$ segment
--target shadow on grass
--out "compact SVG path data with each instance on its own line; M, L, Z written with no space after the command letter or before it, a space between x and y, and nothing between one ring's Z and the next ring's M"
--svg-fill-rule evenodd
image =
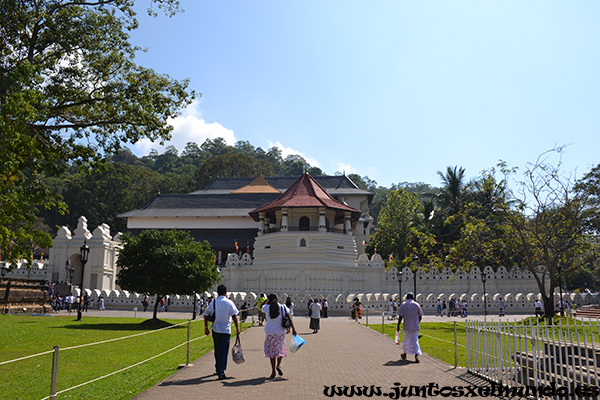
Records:
M145 331L158 329L173 326L175 326L171 329L179 329L188 328L185 324L177 326L174 324L166 321L149 319L139 323L128 323L106 322L84 323L71 324L53 327L60 329L87 330L112 331Z

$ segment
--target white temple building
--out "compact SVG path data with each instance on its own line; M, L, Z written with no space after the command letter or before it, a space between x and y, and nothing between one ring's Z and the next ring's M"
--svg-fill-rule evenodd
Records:
M388 271L379 253L368 257L364 250L373 220L369 213L369 204L374 194L360 189L346 176L316 177L304 173L300 178L244 178L216 179L203 190L183 195L158 195L140 208L119 215L127 219L129 231L135 233L147 229L185 229L197 240L207 240L211 245L221 269L221 282L225 283L239 305L246 299L254 299L259 292L272 292L291 297L298 304L313 296L328 298L333 311L345 309L355 296L374 307L386 308L388 299L404 295L416 286L417 300L427 309L434 308L438 300L467 299L474 310L483 306L482 269L487 274L486 298L490 308L502 297L508 308L529 309L540 293L535 280L528 271L482 266L471 271L453 271L449 269L413 274L409 267L403 268L401 276L394 268ZM121 247L120 234L111 237L109 228L105 223L89 232L86 217L81 217L73 234L67 227L59 228L47 263L35 262L30 267L19 263L8 275L12 277L26 277L54 282L69 282L78 286L82 278L80 248L85 241L90 247L89 260L83 271L83 287L95 298L104 296L107 306L127 307L139 304L142 295L121 291L116 284L118 251ZM573 301L582 304L597 303L598 297L571 294ZM194 301L188 296L175 296L174 308L189 307ZM69 277L68 268L73 269L73 277Z

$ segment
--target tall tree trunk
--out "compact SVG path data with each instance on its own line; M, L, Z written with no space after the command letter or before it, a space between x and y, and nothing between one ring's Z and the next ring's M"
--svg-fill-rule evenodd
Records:
M544 308L544 316L549 319L552 319L555 313L554 307L554 303L553 301L554 297L553 295L549 297L544 293L542 293L542 297Z
M157 320L158 319L157 316L158 309L161 299L162 301L162 296L158 295L157 295L155 304L154 305L153 320Z

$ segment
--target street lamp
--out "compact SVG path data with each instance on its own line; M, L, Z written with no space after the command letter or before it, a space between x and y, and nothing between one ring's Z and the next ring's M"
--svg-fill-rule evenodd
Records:
M399 289L399 293L398 306L402 301L402 278L403 274L399 267L398 266L397 281L398 279Z
M416 301L417 295L417 284L416 286L417 278L417 273L419 262L419 258L417 254L414 254L413 258L413 262L416 264L414 269L413 272L413 290L415 299Z
M6 283L6 288L4 302L2 312L2 314L6 314L7 304L10 288L10 282ZM0 273L3 279L5 277L7 272L8 272L8 268L4 262L0 268Z
M560 315L563 316L564 316L564 304L563 300L562 281L562 266L559 262L557 265L557 269L559 274L559 279L560 299Z
M484 297L483 295L484 301L484 316L487 316L487 303L486 288L485 286L487 278L485 271L481 273L481 278L483 285L483 291Z
M80 248L80 257L82 265L82 272L80 289L80 293L78 301L77 321L81 321L82 317L82 312L83 292L84 290L83 285L85 265L87 263L89 254L90 248L87 244L87 239L84 239L84 244Z

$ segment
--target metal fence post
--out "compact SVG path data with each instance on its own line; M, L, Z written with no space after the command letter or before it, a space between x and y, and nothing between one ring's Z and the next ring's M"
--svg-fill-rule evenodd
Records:
M458 361L457 360L457 325L455 320L454 323L454 367L457 368Z
M189 365L190 359L190 348L191 330L191 321L192 320L188 319L187 342L187 354L186 365Z
M53 362L52 371L51 384L51 388L50 399L56 399L57 384L58 364L59 350L59 346L54 346Z

